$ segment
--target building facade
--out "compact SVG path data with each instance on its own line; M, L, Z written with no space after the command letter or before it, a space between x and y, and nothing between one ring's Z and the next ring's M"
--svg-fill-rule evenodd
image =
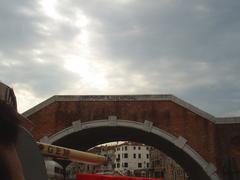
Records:
M187 175L186 173L179 164L178 164L172 159L162 152L152 147L150 150L150 165L151 169L150 171L151 177L159 178L163 178L167 180L187 180Z
M107 163L103 165L96 165L94 166L94 170L97 174L98 173L114 172L114 168L115 152L115 146L111 145L112 146L108 145L100 145L102 146L97 146L89 150L89 152L104 156L107 158Z
M71 162L66 168L66 175L65 179L68 180L74 180L76 179L76 175L82 173L94 173L95 169L96 168L92 165L78 162Z
M150 147L143 144L131 142L126 142L124 143L119 145L115 147L115 170L123 173L126 175L135 175L135 172L142 170L144 170L141 172L145 172L150 166L150 158L149 151Z
M120 175L148 177L162 178L165 180L187 180L187 175L180 165L179 165L172 159L157 149L140 143L126 141L118 145L103 145L94 147L88 150L89 152L101 155L107 157L108 163L103 165L95 165L79 163L71 163L67 168L67 176L69 180L75 179L76 174L81 173L95 173L116 175Z

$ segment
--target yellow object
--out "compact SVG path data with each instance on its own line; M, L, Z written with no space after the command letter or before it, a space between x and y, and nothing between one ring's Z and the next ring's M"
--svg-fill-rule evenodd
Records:
M46 155L55 157L69 160L78 161L89 163L98 164L105 164L106 162L106 158L103 156L98 155L86 152L76 150L58 146L37 142L38 145L43 155Z

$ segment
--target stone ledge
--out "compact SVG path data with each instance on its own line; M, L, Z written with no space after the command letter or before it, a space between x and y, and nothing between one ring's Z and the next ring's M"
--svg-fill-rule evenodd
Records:
M55 102L56 101L67 101L65 102L72 101L171 101L177 104L210 121L217 124L223 124L240 123L240 117L232 118L217 118L206 112L196 107L173 95L167 94L163 95L78 95L73 96L69 95L57 95L52 97L48 99L28 110L22 114L24 117L28 117L34 113Z
M216 124L233 124L240 123L240 117L227 117L223 118L216 118Z

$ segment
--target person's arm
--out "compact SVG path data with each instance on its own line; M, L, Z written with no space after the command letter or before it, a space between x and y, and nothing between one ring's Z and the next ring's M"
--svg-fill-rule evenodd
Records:
M0 162L0 176L1 174L0 180L24 180L24 178L22 170L21 163L18 157L18 155L16 151L16 144L18 133L18 129L19 129L18 125L19 121L17 117L17 112L11 105L7 104L3 101L0 100Z
M6 147L1 147L0 150L1 159L2 163L5 167L3 167L1 174L5 177L11 178L5 180L24 180L24 177L20 161L17 154L15 146L4 146ZM2 178L0 179L2 180Z

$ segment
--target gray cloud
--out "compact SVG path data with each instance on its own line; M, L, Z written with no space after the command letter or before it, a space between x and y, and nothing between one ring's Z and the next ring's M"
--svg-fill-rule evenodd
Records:
M225 2L227 1L193 1L189 3L181 1L162 1L158 3L155 1L140 2L123 7L98 3L94 6L91 3L86 9L86 13L101 22L100 28L95 30L104 34L103 51L117 64L119 59L127 61L129 65L125 70L125 74L135 74L142 75L147 83L146 86L149 92L171 92L181 96L191 101L191 94L193 103L200 106L209 111L216 114L222 114L231 109L238 110L240 103L236 103L235 99L239 98L239 78L240 74L238 70L240 65L239 60L239 36L240 25L238 20L240 16L239 9L240 3L237 1ZM227 110L226 104L231 104ZM205 102L199 103L204 98ZM144 91L139 89L136 92ZM208 106L212 103L213 107ZM201 96L201 98L193 98L197 97Z
M3 77L1 80L6 83L11 84L17 83L18 84L23 84L28 85L36 96L41 97L51 96L55 94L57 94L63 89L64 89L76 81L77 77L74 74L67 71L59 64L50 62L45 63L41 63L34 61L30 60L26 60L26 61L10 65L5 65L0 63L0 70L1 68L0 76Z
M240 2L236 0L227 1L221 0L198 0L194 1L160 0L138 1L134 0L124 3L120 1L99 1L95 0L87 1L61 1L56 8L61 20L52 19L42 12L39 2L22 0L17 3L5 0L0 8L0 34L1 38L0 49L0 68L3 69L0 74L4 81L12 83L28 83L35 94L45 96L51 93L67 92L67 88L74 92L72 88L76 82L84 86L81 91L75 90L84 94L90 92L115 94L113 93L172 93L215 115L234 114L239 114L240 102L236 99L239 99L240 85L239 61L240 53L239 49L240 41L240 11ZM63 66L71 54L84 54L82 38L85 29L89 32L88 48L90 53L84 56L91 63L93 70L103 72L108 85L102 89L88 84L75 72L70 72ZM83 15L89 20L89 24L85 27L78 26L77 22L79 13Z
M41 12L39 3L35 1L22 0L17 2L9 1L5 1L1 2L0 13L0 35L1 39L0 48L0 56L1 80L10 84L28 84L28 85L36 96L42 97L52 95L57 93L75 81L76 75L68 71L62 66L63 62L63 57L56 51L63 50L63 44L68 42L70 47L72 40L78 33L78 28L72 24L68 24L64 22L58 23L48 18Z
M194 1L186 3L182 1L165 1L160 1L136 1L125 6L121 6L112 1L103 3L100 1L92 1L88 3L82 3L82 1L77 1L78 4L73 6L78 7L85 13L92 18L98 21L100 25L95 27L95 31L99 32L104 38L102 49L108 55L113 58L118 57L138 63L144 61L157 62L160 57L179 59L179 61L186 61L190 60L201 61L207 60L209 62L226 61L226 58L239 57L239 52L236 45L239 43L239 25L238 16L239 18L238 8L240 3L236 1L227 2L223 1Z
M42 21L42 17L41 17L34 13L31 16L24 13L24 11L28 10L32 12L36 11L36 4L31 3L34 1L23 0L17 1L19 2L11 1L7 1L3 0L2 2L1 0L0 15L0 22L1 20L0 29L0 38L1 36L0 51L3 53L9 54L13 53L17 49L21 49L34 47L38 41L36 41L42 37L36 32L36 30L35 23L41 21Z

